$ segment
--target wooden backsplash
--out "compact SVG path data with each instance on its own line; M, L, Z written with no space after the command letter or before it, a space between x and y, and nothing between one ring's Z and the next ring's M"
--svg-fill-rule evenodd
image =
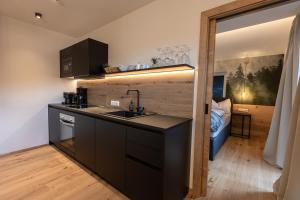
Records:
M136 102L136 94L126 95L127 90L132 89L138 89L141 93L141 98L140 105L144 107L146 111L149 111L167 115L192 118L193 108L194 78L194 74L191 72L178 72L174 73L151 74L135 76L113 77L103 79L91 80L78 80L77 85L79 87L84 87L88 88L88 102L89 104L110 106L110 100L120 100L120 108L127 109L131 98Z

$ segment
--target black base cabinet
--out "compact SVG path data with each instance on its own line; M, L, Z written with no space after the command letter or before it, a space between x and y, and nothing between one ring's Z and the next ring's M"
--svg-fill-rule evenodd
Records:
M87 167L92 170L95 170L96 166L95 159L95 124L96 120L93 118L87 116L75 114L75 157L83 164Z
M126 152L126 181L125 186L127 195L133 200L180 200L184 199L187 193L189 148L190 128L190 123L185 123L163 132L155 132L128 127L127 129Z
M48 114L49 122L49 139L50 143L55 144L58 148L66 153L84 165L91 170L95 170L95 124L96 120L94 118L66 111L52 108L49 108ZM59 116L63 114L75 117L75 123L73 131L73 141L72 146L75 146L69 148L65 145L63 145L64 141L61 134L63 128L62 128Z
M114 186L120 190L124 192L125 178L125 142L126 126L115 123L102 120L96 120L96 172Z
M156 132L140 128L138 128L92 117L82 114L75 113L49 107L49 137L50 143L54 144L60 149L71 156L97 174L106 180L113 186L128 196L131 200L183 200L187 193L188 175L188 166L190 143L190 121L178 125L174 127L161 132ZM72 154L60 145L60 135L61 127L59 117L60 113L75 116L75 124L74 128L75 140L75 154Z
M130 158L126 158L126 193L128 197L133 200L162 200L163 198L163 194L162 185L163 175L161 171L150 167Z
M59 114L61 111L57 109L51 108L49 108L48 111L48 115L49 123L48 121L49 131L49 142L55 144L57 144L59 142L60 134L60 129Z

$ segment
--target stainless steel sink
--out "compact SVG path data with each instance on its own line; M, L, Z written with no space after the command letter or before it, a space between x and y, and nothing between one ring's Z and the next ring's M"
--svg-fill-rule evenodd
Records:
M124 118L128 118L126 119L133 118L143 116L145 116L145 114L135 112L127 111L115 111L113 112L105 113L108 115Z
M80 105L74 104L76 105L67 105L67 107L71 108L82 109L94 107L97 107L93 105L89 105L85 104Z

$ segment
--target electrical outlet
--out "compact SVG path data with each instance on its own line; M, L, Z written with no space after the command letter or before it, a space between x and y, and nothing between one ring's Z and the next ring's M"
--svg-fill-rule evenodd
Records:
M120 102L117 100L111 100L111 106L119 107L120 106Z

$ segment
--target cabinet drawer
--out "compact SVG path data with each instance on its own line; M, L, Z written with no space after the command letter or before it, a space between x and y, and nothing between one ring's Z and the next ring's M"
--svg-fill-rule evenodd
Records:
M132 128L128 128L127 131L126 153L130 156L149 164L159 168L161 168L163 163L163 136L157 133L155 133L139 129Z
M136 161L130 159L126 159L126 181L125 188L126 192L130 199L135 200L161 200L163 195L162 190L162 175L161 171L151 168Z

